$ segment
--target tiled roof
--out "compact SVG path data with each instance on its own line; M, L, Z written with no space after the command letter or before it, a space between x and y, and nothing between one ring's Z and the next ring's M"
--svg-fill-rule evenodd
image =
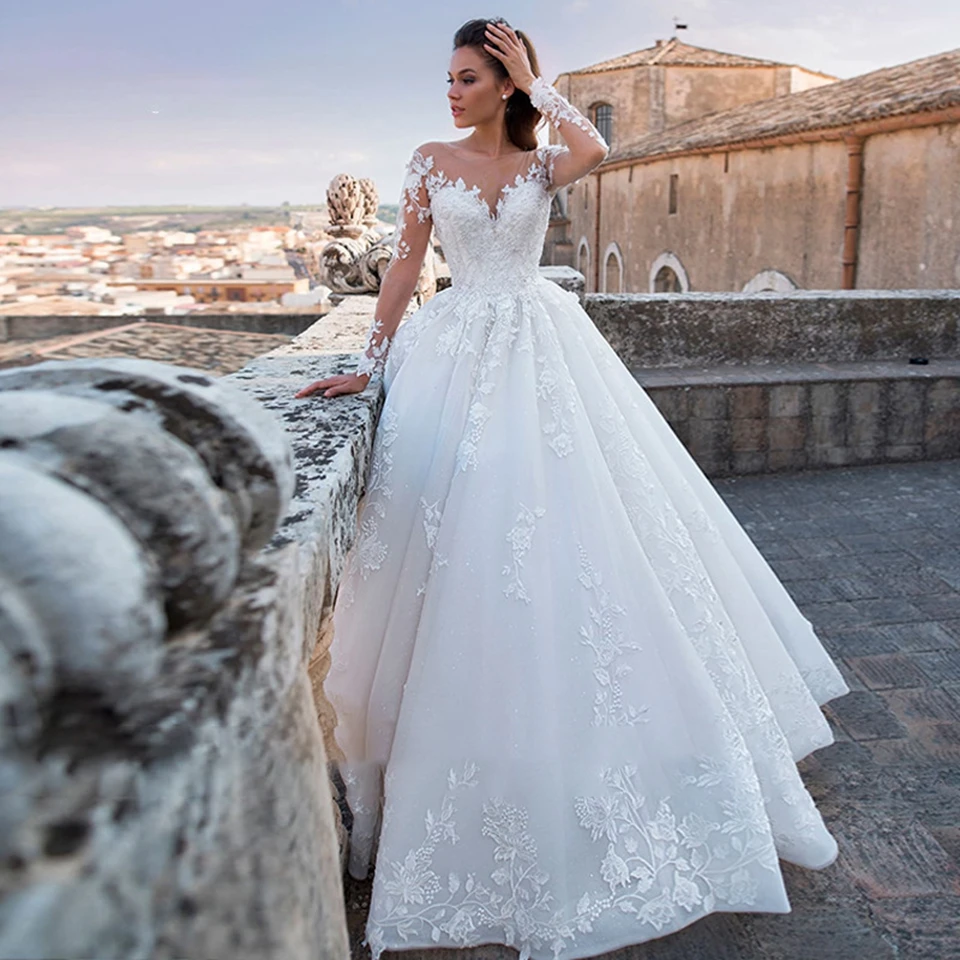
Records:
M290 336L191 328L159 323L137 322L86 334L26 342L22 341L0 344L0 368L27 365L45 360L62 360L78 358L123 356L155 360L207 370L216 375L223 375L239 369L254 358L290 342Z
M578 75L641 66L666 65L696 66L751 67L791 66L777 62L732 54L686 44L674 38L655 46L642 49L569 72L563 75Z
M808 90L744 105L691 121L648 136L607 158L606 166L627 160L703 149L834 128L847 128L861 123L960 106L960 48L943 53Z

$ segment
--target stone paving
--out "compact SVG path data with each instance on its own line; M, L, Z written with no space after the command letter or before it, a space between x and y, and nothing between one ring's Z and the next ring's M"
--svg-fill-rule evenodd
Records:
M822 872L782 865L793 909L789 914L714 914L675 934L606 955L611 960L960 960L960 470L960 460L874 465L715 480L717 488L810 620L846 677L852 693L825 706L838 742L801 761L801 772L841 849L838 861ZM346 896L354 958L370 956L361 943L370 886L347 879ZM468 951L439 950L386 953L384 957L424 957L433 960L501 960L518 956L511 948L487 946Z

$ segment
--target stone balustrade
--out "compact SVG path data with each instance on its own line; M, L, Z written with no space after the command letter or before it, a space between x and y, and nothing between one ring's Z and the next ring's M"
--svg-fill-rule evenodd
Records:
M348 954L335 813L307 670L321 598L305 597L301 550L277 529L296 491L290 441L276 419L238 388L193 370L143 361L105 360L47 363L0 373L0 702L0 956L31 958L346 958Z

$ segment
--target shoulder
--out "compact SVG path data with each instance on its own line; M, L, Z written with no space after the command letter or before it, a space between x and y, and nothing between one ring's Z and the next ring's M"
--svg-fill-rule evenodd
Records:
M428 141L417 146L413 152L413 156L422 158L431 157L439 153L442 153L447 146L447 144L441 141Z

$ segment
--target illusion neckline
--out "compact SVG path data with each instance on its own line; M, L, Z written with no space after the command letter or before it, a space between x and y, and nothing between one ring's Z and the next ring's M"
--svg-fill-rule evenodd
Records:
M503 206L508 196L522 185L531 181L531 177L535 169L543 163L537 155L529 163L526 171L517 173L512 181L504 184L498 189L496 204L492 209L489 203L481 194L481 188L477 183L468 188L462 174L455 179L452 178L437 165L437 159L432 153L431 156L435 163L433 173L441 178L441 183L434 189L439 190L445 187L450 187L475 199L481 206L491 224L497 224L502 218ZM536 149L529 152L536 153Z

